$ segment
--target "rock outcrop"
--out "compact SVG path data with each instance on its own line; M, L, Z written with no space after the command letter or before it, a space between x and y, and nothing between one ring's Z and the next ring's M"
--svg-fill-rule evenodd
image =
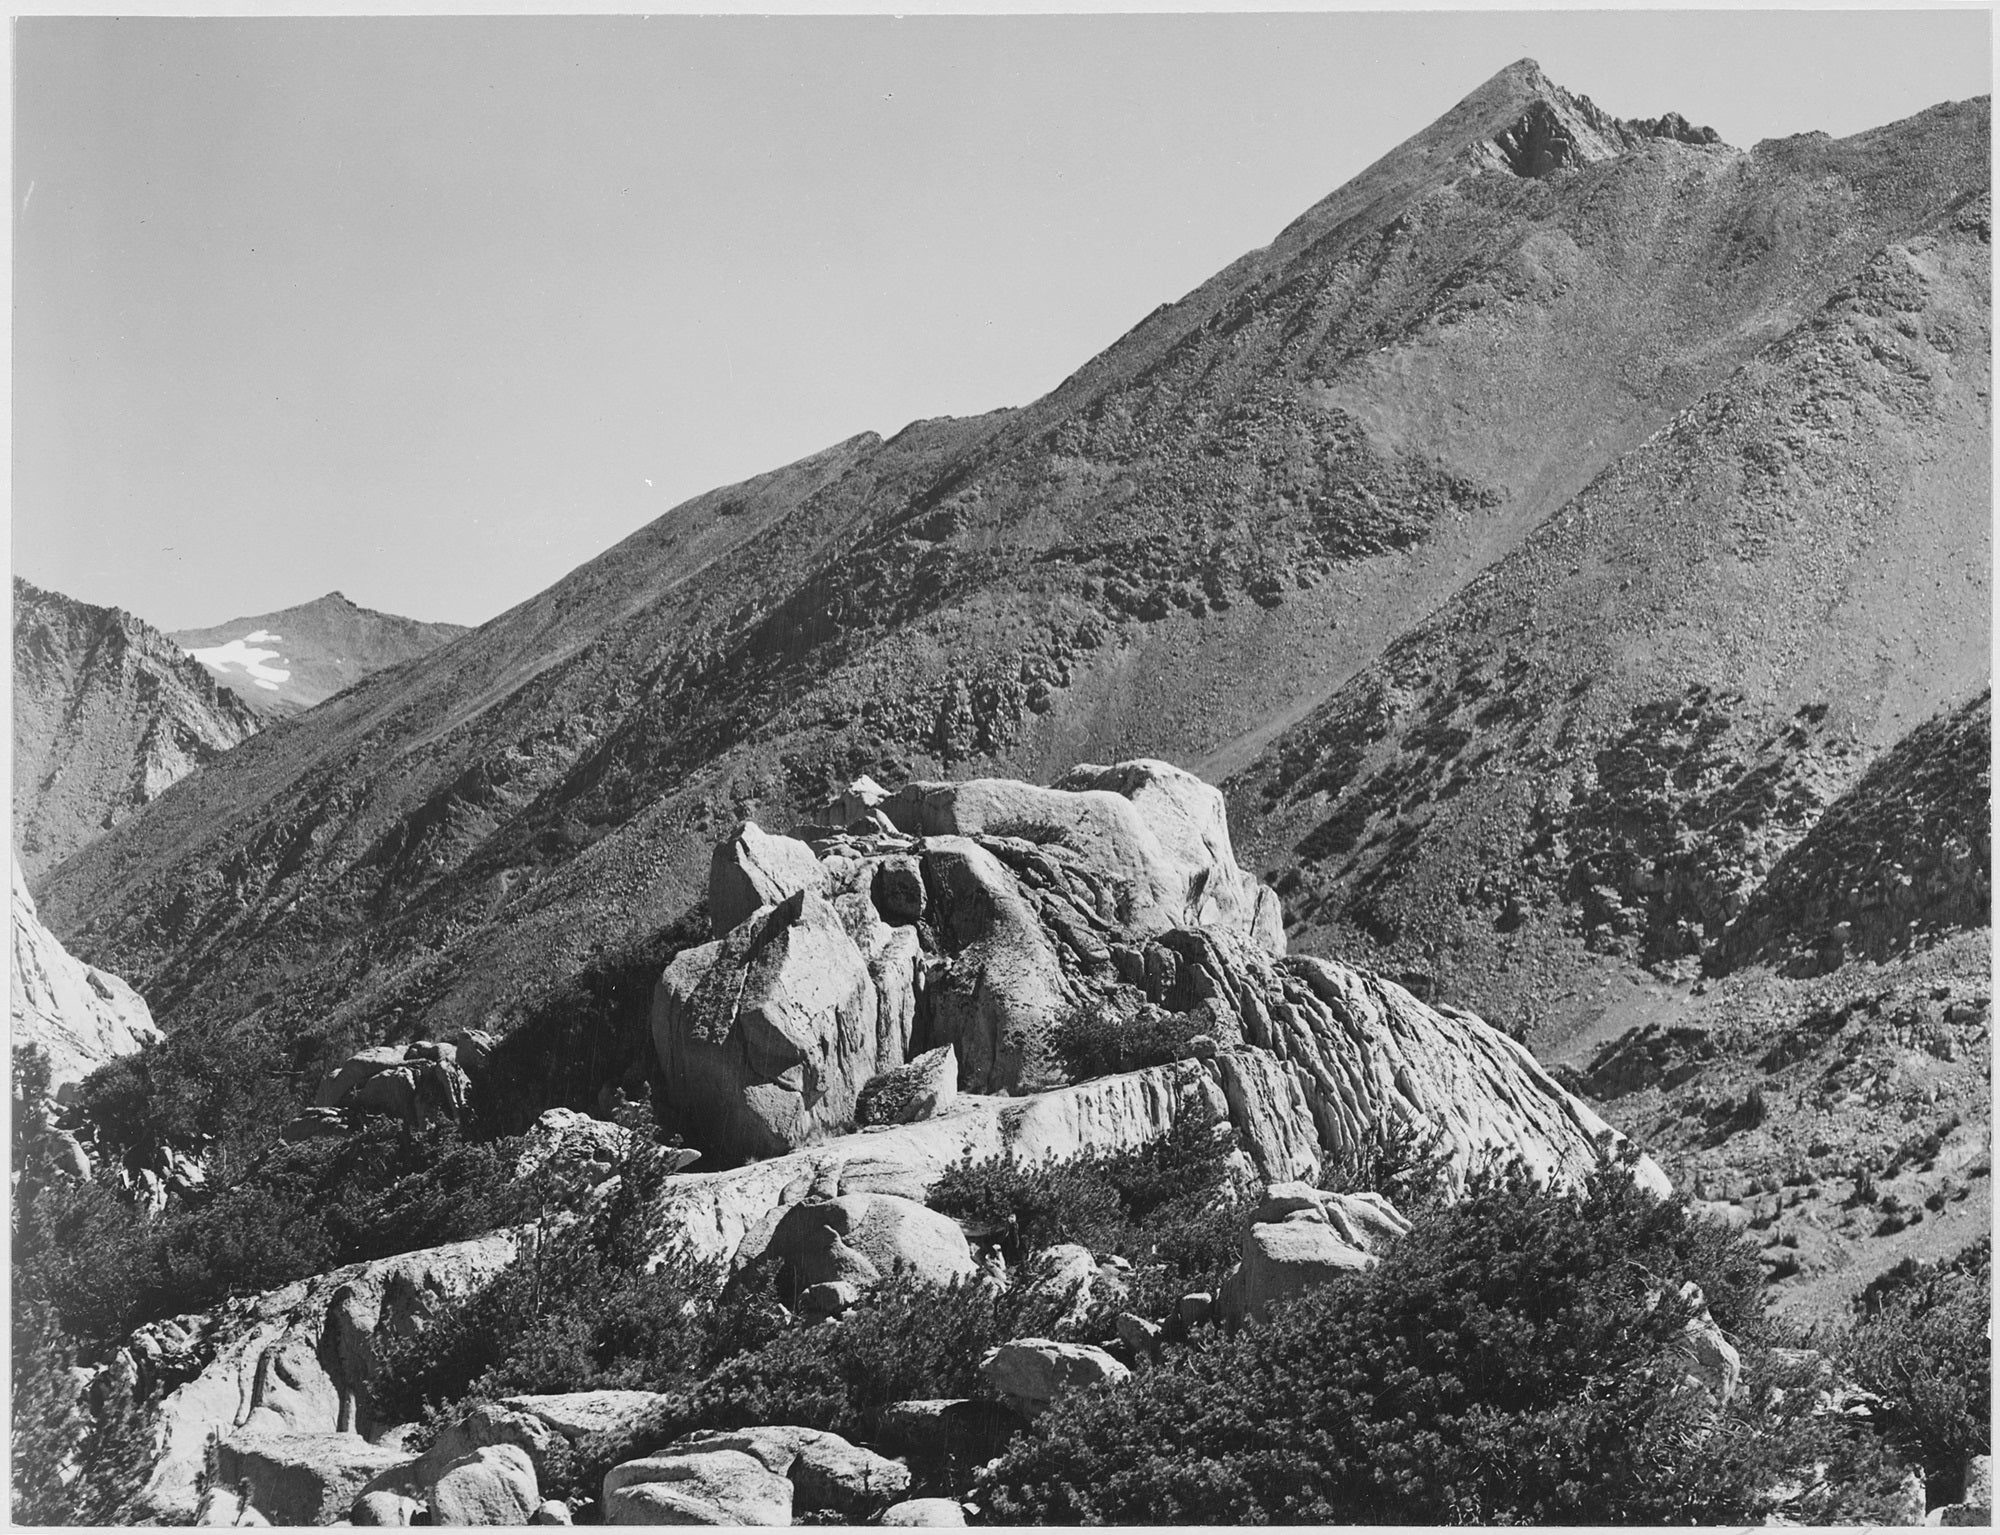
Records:
M862 1125L911 1123L934 1116L955 1102L958 1090L956 1053L951 1045L945 1045L918 1055L906 1065L883 1073L867 1082L858 1100L856 1118Z
M737 1430L700 1432L676 1441L660 1454L699 1454L722 1450L740 1451L753 1457L768 1470L789 1480L795 1512L831 1512L857 1522L902 1497L912 1485L908 1466L856 1445L831 1432L795 1426L760 1426Z
M978 1268L959 1224L916 1201L893 1194L853 1193L831 1198L811 1199L774 1211L763 1229L750 1235L735 1256L739 1263L762 1261L776 1265L779 1293L792 1296L819 1284L849 1284L865 1289L901 1270L938 1286L975 1275Z
M14 1045L35 1044L48 1058L51 1088L57 1096L106 1062L163 1039L144 1000L124 980L75 959L42 924L18 859L12 862L11 1020Z
M866 957L828 901L803 888L775 906L761 908L714 943L681 953L669 966L657 989L653 1012L654 1037L667 1082L668 1101L698 1144L728 1155L773 1155L816 1139L828 1127L851 1123L859 1091L883 1069L903 1065L909 1042L893 1009L884 1009Z
M1063 1021L1094 1011L1110 1021L1142 1004L1201 1020L1207 1076L1264 1180L1310 1177L1322 1152L1360 1149L1385 1130L1413 1130L1443 1149L1457 1177L1486 1162L1518 1157L1538 1179L1574 1175L1596 1164L1616 1133L1551 1079L1525 1048L1466 1012L1433 1010L1399 987L1325 959L1280 955L1259 929L1277 923L1277 897L1235 865L1220 793L1162 762L1076 769L1051 790L991 778L958 785L919 783L880 798L861 829L806 842L820 869L791 871L799 889L670 964L657 987L652 1020L671 1113L726 1156L779 1156L854 1127L870 1082L949 1049L965 1094L1030 1093L1058 1082ZM738 868L740 835L723 861Z
M158 1519L192 1515L198 1502L197 1483L212 1434L251 1478L253 1504L278 1521L263 1500L295 1501L309 1485L348 1487L340 1465L371 1464L371 1476L414 1457L400 1455L385 1463L364 1437L378 1429L369 1397L377 1335L405 1333L475 1291L516 1258L522 1239L508 1231L336 1270L231 1305L199 1341L206 1365L162 1399L157 1419L155 1464L137 1503L143 1512ZM349 1503L361 1489L358 1484L346 1492Z
M1116 1385L1130 1379L1131 1370L1101 1349L1089 1345L1025 1337L1000 1344L986 1354L980 1365L980 1376L1005 1404L1030 1417L1040 1414L1054 1399L1072 1390L1104 1384Z
M454 1044L429 1041L366 1048L325 1074L315 1094L314 1108L383 1115L412 1126L443 1120L457 1121L465 1111L471 1087Z
M1005 779L976 779L960 783L915 782L884 798L878 809L898 830L920 837L1014 838L1053 854L1060 852L1102 878L1097 890L1116 890L1110 913L1096 907L1129 934L1144 937L1176 927L1203 926L1248 933L1256 927L1261 885L1235 862L1222 792L1166 762L1140 759L1108 766L1086 765L1073 768L1048 789Z
M793 1522L793 1484L741 1449L666 1452L615 1466L603 1479L604 1522L611 1524L689 1524L784 1526Z
M1380 1245L1409 1230L1409 1222L1385 1199L1373 1193L1333 1194L1299 1181L1269 1186L1246 1220L1240 1265L1226 1278L1218 1303L1226 1317L1262 1319L1271 1303L1373 1265Z
M768 835L753 821L745 821L732 839L717 845L711 860L708 891L709 916L717 938L724 937L760 907L777 905L802 890L818 886L824 873L810 847L794 838Z

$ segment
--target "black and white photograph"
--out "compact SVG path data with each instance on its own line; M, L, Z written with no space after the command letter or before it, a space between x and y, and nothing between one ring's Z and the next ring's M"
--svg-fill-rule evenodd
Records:
M10 1520L15 1526L1991 1526L1992 12L1988 9L1047 8L1013 0L825 10L317 6L203 15L143 1L12 18Z

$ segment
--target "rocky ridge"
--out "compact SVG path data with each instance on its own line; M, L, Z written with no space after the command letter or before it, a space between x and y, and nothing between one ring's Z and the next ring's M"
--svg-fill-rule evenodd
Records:
M1382 654L1225 787L1255 862L1278 873L1298 944L1364 957L1392 973L1421 973L1437 995L1467 996L1551 1045L1594 1015L1566 1001L1622 961L1671 978L1748 951L1744 914L1784 859L1879 757L1932 712L1956 707L1986 686L1990 602L1987 443L1989 229L1986 194L1976 191L1871 260L1816 312L1728 382L1611 467L1521 547ZM1968 777L1958 820L1984 821L1984 788ZM1774 932L1800 912L1772 917L1777 880L1754 919ZM1969 871L1960 918L1985 921Z

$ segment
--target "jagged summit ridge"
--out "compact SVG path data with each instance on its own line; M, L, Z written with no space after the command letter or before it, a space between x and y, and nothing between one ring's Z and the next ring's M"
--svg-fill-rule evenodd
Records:
M1548 79L1534 59L1523 59L1500 73L1470 101L1498 90L1517 99L1518 107L1511 121L1472 147L1474 162L1532 179L1612 158L1642 146L1647 140L1666 139L1693 145L1721 144L1720 136L1711 128L1695 126L1676 111L1651 119L1618 119L1597 106L1588 96L1574 95Z

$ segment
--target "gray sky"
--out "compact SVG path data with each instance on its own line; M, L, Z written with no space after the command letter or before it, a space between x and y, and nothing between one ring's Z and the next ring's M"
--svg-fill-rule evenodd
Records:
M1164 301L1182 295L1520 56L1620 116L1679 111L1738 145L1817 128L1842 136L1991 88L1986 14L1985 12L1431 13L1208 16L223 20L23 19L16 30L14 570L39 583L176 628L270 610L338 588L360 603L421 618L479 622L525 598L690 494L779 465L859 431L1028 402Z

